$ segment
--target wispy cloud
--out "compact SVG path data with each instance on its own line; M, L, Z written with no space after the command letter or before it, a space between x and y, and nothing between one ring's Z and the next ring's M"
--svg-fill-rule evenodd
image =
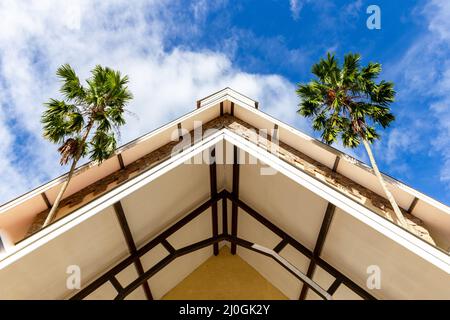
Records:
M388 158L392 159L404 154L404 147L411 147L413 152L416 145L427 145L429 155L436 155L441 158L440 179L450 187L450 57L448 53L450 49L450 2L441 0L432 0L418 10L420 19L424 19L427 26L426 32L419 36L406 51L398 63L393 73L402 89L399 98L407 110L404 116L410 118L409 126L402 128L403 134L398 136L394 130L388 140Z
M289 0L290 4L290 9L292 16L292 17L294 20L298 20L300 15L301 10L303 6L303 0Z
M55 76L55 71L59 65L67 62L72 64L83 79L89 76L89 70L97 63L119 69L130 76L130 88L135 97L129 109L139 117L128 117L128 123L122 131L122 144L174 118L194 109L194 102L199 98L226 86L231 86L247 95L259 100L262 108L276 116L292 123L292 117L287 117L296 107L294 85L279 75L266 75L246 73L234 66L230 58L220 52L173 47L169 50L165 49L168 41L177 36L193 30L192 21L179 20L177 13L185 4L166 1L80 1L63 2L38 0L34 1L0 1L0 117L0 202L5 201L61 173L66 169L59 166L56 148L41 137L40 115L43 110L42 103L57 95L59 85ZM190 8L199 21L205 15L210 2L199 1Z
M349 3L343 7L343 11L344 15L352 17L356 17L361 14L362 4L363 6L363 0L357 0Z

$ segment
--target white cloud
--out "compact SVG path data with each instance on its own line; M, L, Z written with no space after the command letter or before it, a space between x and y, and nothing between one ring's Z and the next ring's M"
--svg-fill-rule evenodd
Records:
M363 3L363 1L362 0L358 0L351 2L343 7L344 13L349 16L355 17L362 13L361 11Z
M122 144L172 119L194 109L196 99L228 86L260 101L262 109L283 120L300 126L305 123L295 118L297 99L294 92L294 85L281 76L273 75L249 74L234 66L227 56L219 52L205 50L165 49L168 41L175 35L195 30L184 22L178 20L172 2L158 1L77 1L66 2L45 0L33 1L0 1L0 111L0 202L5 201L61 173L66 169L59 166L56 148L41 137L40 116L43 110L42 103L57 95L59 85L56 80L55 71L59 65L67 62L74 66L82 79L89 77L89 72L95 64L107 65L120 70L131 77L130 88L136 97L128 108L139 117L128 117L128 123L122 130ZM192 5L193 12L200 20L206 13L209 2L199 1Z
M430 20L429 21L428 29L436 36L438 37L437 41L450 41L450 22L448 18L450 15L450 3L445 0L432 0L426 8L426 14Z
M409 134L405 134L404 130L397 128L393 128L389 133L387 137L387 149L380 153L384 159L390 165L391 169L394 161L398 160L398 151L401 150L408 153L414 153L421 149L421 144L417 143L421 137L415 132L410 132Z
M429 152L440 156L442 163L440 170L440 179L450 187L450 98L448 94L450 90L450 34L450 2L443 0L431 0L421 9L421 17L427 25L427 31L414 42L407 50L401 60L392 71L390 75L397 75L402 84L403 89L398 98L407 104L408 112L411 122L403 131L403 137L399 136L389 140L387 156L400 153L405 146L430 145ZM421 102L411 100L409 96L422 98L432 102L427 105L417 105ZM425 136L422 132L435 134L431 137ZM414 116L411 115L411 111L414 107Z
M303 6L303 1L301 0L289 0L290 5L290 9L292 16L294 20L298 20L300 13L301 10Z

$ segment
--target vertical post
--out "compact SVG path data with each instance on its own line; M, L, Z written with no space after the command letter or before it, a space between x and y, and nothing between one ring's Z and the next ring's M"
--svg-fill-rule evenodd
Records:
M182 130L182 126L181 123L178 123L177 125L178 135L178 139L180 142L183 138Z
M222 230L223 234L227 235L228 233L228 218L227 199L225 195L222 199Z
M239 167L238 158L239 152L238 148L234 145L233 154L233 177L232 196L235 200L239 198ZM238 207L237 203L233 200L232 207L232 218L231 235L237 238L238 216ZM231 252L233 255L236 254L236 244L232 242L231 247Z
M313 256L310 262L307 272L307 275L310 279L313 276L316 268L316 264L314 260L319 257L322 251L325 240L336 208L332 203L328 203L319 234L317 239L313 253ZM298 300L305 300L308 291L308 287L303 286ZM333 172L337 172L340 160L340 156L336 156L332 170Z
M215 153L215 147L210 150L210 158L209 156L210 162L210 191L212 199L217 198L217 175ZM218 233L218 206L217 201L214 201L211 206L212 218L212 235L217 237ZM218 255L219 251L219 246L217 242L213 244L213 251L214 255Z
M127 244L130 254L134 255L138 252L130 229L127 220L122 206L120 201L113 204L113 206L121 228ZM134 260L135 267L137 271L139 276L143 276L144 272L143 266L139 257ZM148 300L154 300L147 280L142 285L146 296Z
M308 268L307 273L307 277L312 279L313 276L316 269L316 264L314 260L319 257L322 251L325 240L334 215L335 209L336 208L332 203L328 203L322 224L319 233L313 253L313 255ZM307 294L308 288L307 286L303 285L300 295L299 300L305 300Z
M52 206L45 192L41 193L41 195L48 209L51 209L52 207Z
M412 202L407 211L407 212L411 214L417 204L417 203L419 199L416 197L415 197Z
M122 155L119 153L118 152L117 156L119 164L121 169L124 169L125 167Z

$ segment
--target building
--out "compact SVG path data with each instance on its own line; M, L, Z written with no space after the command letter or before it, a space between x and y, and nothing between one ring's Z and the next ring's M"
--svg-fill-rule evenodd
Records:
M375 176L366 165L306 135L258 110L258 102L227 88L198 101L194 111L118 149L115 155L99 166L89 163L79 168L69 186L55 222L41 230L41 226L65 176L58 178L0 207L0 221L5 249L0 258L0 299L158 299L162 298L261 299L450 299L450 208L389 177L385 177L411 228L409 232L392 221L392 212Z

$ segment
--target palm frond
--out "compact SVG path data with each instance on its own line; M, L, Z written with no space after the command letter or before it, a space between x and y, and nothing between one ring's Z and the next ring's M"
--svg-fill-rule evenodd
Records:
M329 144L334 143L339 135L346 147L357 147L363 139L370 141L380 138L376 130L378 125L384 128L389 126L395 118L388 107L394 100L395 94L393 82L381 81L377 84L376 80L381 71L381 64L370 62L367 66L361 67L360 62L361 58L359 54L348 53L344 57L344 61L341 67L334 55L328 54L312 67L312 72L317 78L306 84L298 84L296 92L300 99L298 114L311 119L313 130L320 131L323 141Z
M98 130L94 135L90 143L91 148L90 155L90 159L94 161L102 162L110 157L114 152L116 148L116 140L114 134L111 132L105 132Z
M115 150L117 142L115 137L120 135L119 128L125 124L125 107L133 97L127 86L129 80L128 76L122 76L120 72L98 65L91 72L91 77L86 80L87 87L83 87L71 65L66 64L57 69L57 75L62 81L61 91L64 96L64 100L51 99L45 105L46 109L43 113L41 119L44 131L44 137L52 142L61 144L59 151L61 155L61 164L65 164L71 160L78 161L78 158L89 154L92 160L101 162L108 158ZM89 143L85 142L90 139Z
M57 75L63 82L62 86L60 90L63 95L69 100L75 100L79 102L83 101L85 94L85 89L81 84L79 79L72 67L68 64L65 64L57 69Z

